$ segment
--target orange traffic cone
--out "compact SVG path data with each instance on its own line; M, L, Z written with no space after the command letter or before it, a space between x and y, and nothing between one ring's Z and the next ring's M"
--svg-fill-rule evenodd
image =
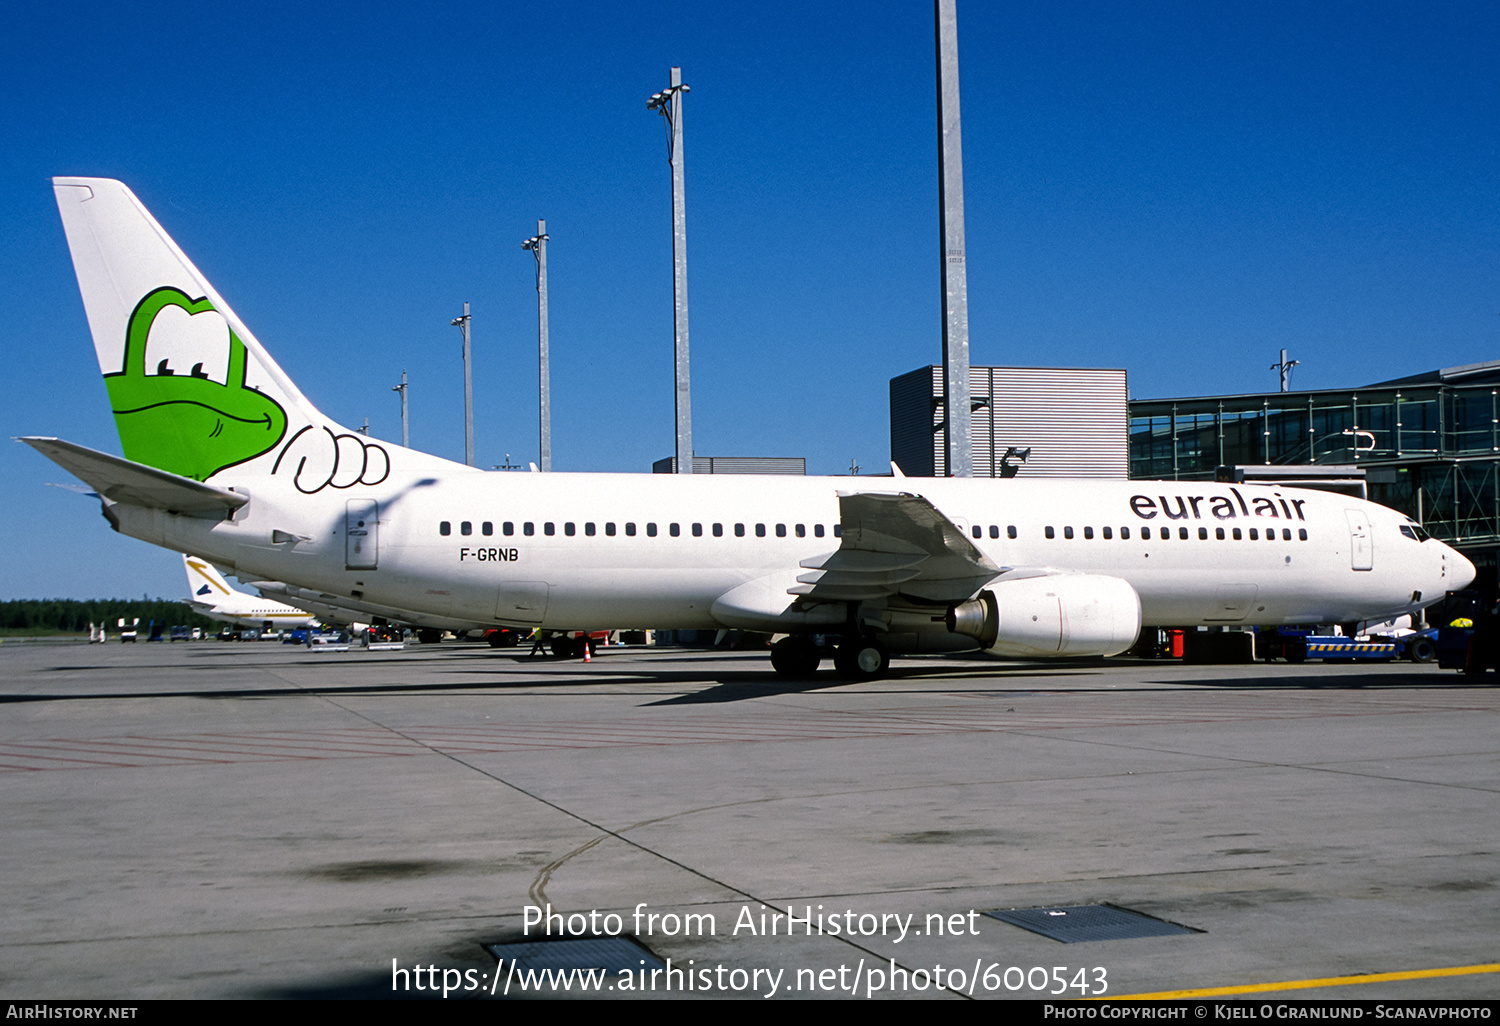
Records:
M592 647L587 636L582 640L583 646L583 663L591 663L592 659Z

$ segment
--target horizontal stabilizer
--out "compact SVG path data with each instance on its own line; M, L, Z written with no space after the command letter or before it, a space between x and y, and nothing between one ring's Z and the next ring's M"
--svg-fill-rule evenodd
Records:
M48 437L23 437L18 440L26 443L86 483L103 498L111 501L193 515L225 515L246 504L247 496L62 440Z

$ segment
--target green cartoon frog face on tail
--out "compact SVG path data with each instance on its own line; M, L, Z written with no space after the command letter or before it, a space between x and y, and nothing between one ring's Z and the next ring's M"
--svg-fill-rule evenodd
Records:
M207 298L193 299L176 288L162 287L145 296L129 318L122 371L104 376L126 458L203 482L222 469L251 460L275 447L286 433L286 412L271 398L245 384L247 349Z

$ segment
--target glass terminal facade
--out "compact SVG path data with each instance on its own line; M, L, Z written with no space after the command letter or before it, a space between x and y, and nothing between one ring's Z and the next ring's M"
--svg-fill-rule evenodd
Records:
M1129 405L1129 454L1131 478L1197 480L1214 479L1220 466L1344 466L1364 469L1371 500L1409 514L1437 537L1473 555L1500 544L1500 360L1443 370L1355 389L1131 401Z

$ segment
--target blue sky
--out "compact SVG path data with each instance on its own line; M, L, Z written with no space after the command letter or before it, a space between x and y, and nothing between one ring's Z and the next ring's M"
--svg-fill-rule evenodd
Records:
M0 11L0 342L15 388L0 409L6 436L44 433L119 452L48 180L53 174L117 177L128 183L315 403L341 422L399 440L399 399L389 390L409 371L413 446L462 460L460 334L447 322L472 303L477 463L537 458L534 264L518 246L544 217L549 231L555 470L643 471L673 448L669 170L662 122L644 106L677 63L691 87L685 118L695 448L703 455L805 455L813 473L882 468L888 457L887 379L940 358L933 13L929 2L653 5L625 2L528 5L261 3L205 6L84 3L58 7L12 4ZM958 3L972 356L975 363L1126 367L1134 398L1274 389L1277 349L1299 359L1294 388L1341 387L1500 356L1500 60L1500 7L1487 3ZM0 445L0 598L179 595L185 587L176 557L110 532L93 501L45 485L70 478L25 446Z

